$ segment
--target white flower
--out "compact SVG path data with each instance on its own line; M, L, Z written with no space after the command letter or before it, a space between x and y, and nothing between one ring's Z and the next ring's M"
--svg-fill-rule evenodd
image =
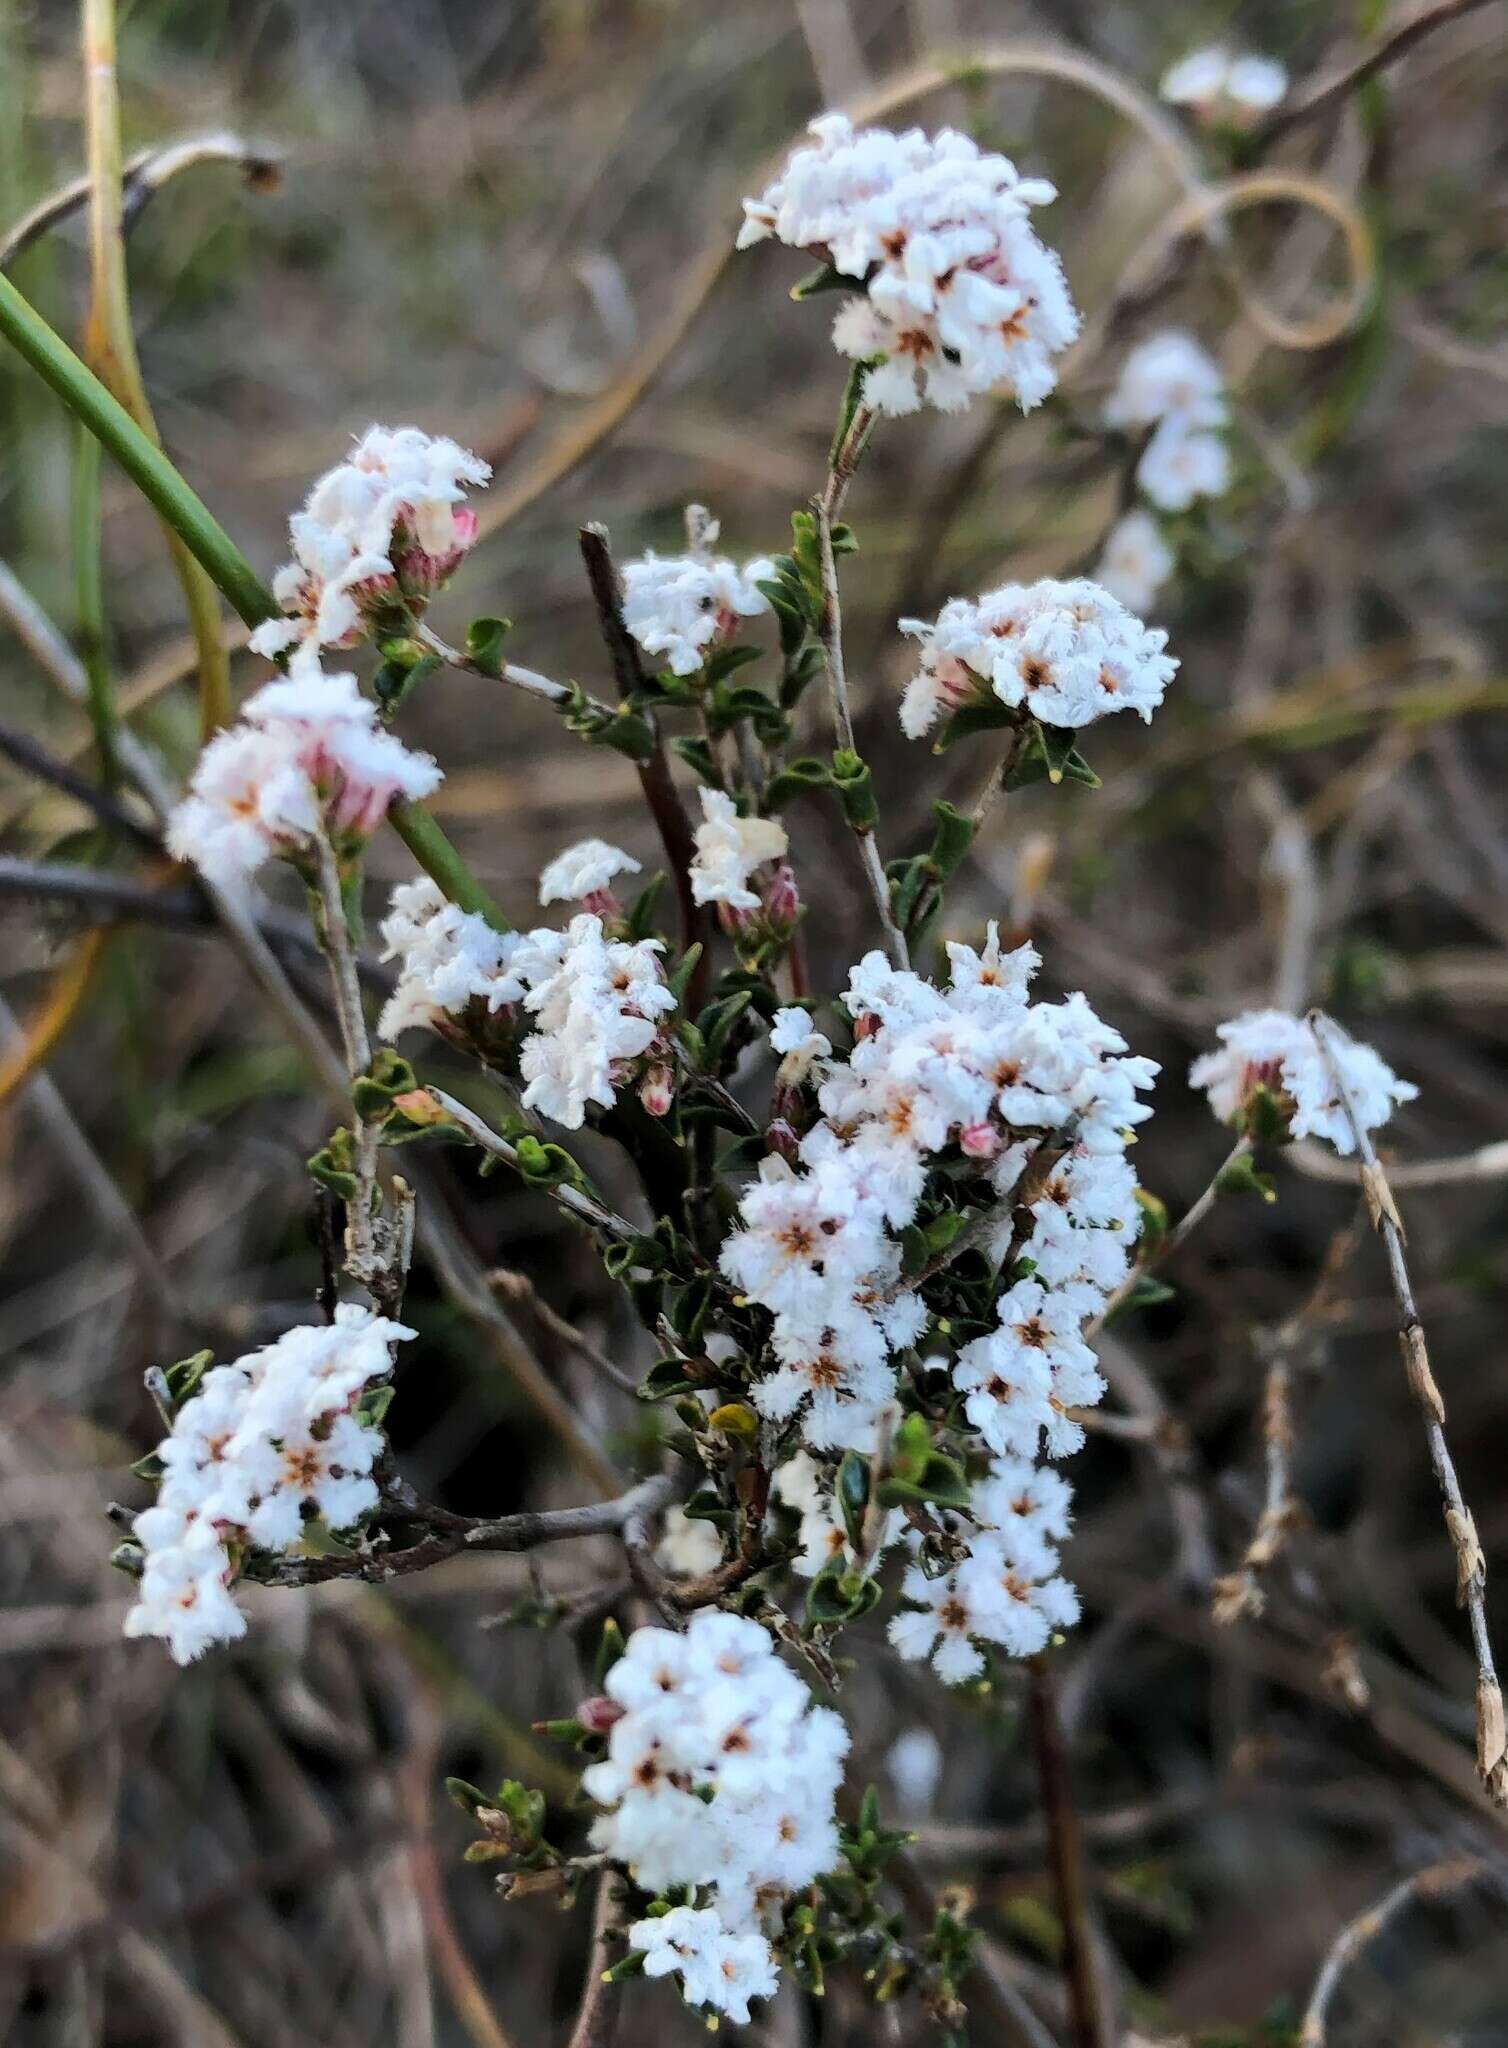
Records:
M747 1946L763 1912L834 1867L839 1857L834 1805L849 1738L838 1716L812 1704L806 1688L778 1658L770 1634L750 1619L702 1608L682 1634L659 1628L638 1628L604 1681L604 1690L625 1710L609 1732L607 1757L583 1772L582 1788L605 1809L592 1830L592 1840L651 1893L679 1886L707 1887L711 1904L651 1919L631 1929L630 1942L645 1954L647 1974L681 1973L686 1999L738 2015L751 1995L766 1995L775 1984L768 1953Z
M294 560L278 573L272 588L285 616L260 625L250 638L253 649L272 658L294 649L353 646L369 631L372 618L386 607L402 605L417 613L449 578L477 538L477 519L465 504L466 486L486 484L490 466L446 437L431 437L417 429L372 427L353 448L351 455L315 483L303 509L289 521Z
M126 1634L160 1636L180 1664L195 1658L213 1642L244 1635L246 1622L231 1596L228 1538L279 1553L300 1541L305 1505L320 1511L332 1528L348 1528L377 1506L378 1492L370 1473L383 1439L351 1412L365 1388L391 1371L393 1345L414 1336L413 1330L352 1304L338 1308L331 1324L296 1326L267 1346L230 1365L211 1368L176 1412L171 1432L157 1448L163 1472L156 1504L136 1517L132 1529L145 1554L138 1600L126 1617Z
M499 933L478 914L464 912L446 899L428 876L395 886L381 930L385 958L401 962L398 984L379 1017L379 1036L392 1040L411 1027L434 1028L476 1000L490 1013L522 1001L526 985L509 967L526 943L520 933Z
M1248 128L1260 116L1280 104L1288 90L1286 67L1273 57L1237 54L1220 45L1193 51L1170 67L1161 82L1160 95L1168 104L1191 107L1201 121Z
M1227 413L1223 375L1217 363L1192 335L1181 329L1167 329L1148 338L1128 353L1117 386L1104 408L1105 424L1119 428L1149 428L1174 415L1191 427L1217 427L1225 424Z
M771 235L790 246L813 250L864 289L837 314L832 337L839 352L857 360L886 358L865 376L864 402L885 413L902 414L926 403L951 412L983 392L1009 393L1026 410L1040 402L1057 382L1053 359L1076 337L1078 320L1056 255L1039 241L1026 216L1056 195L1047 181L1022 179L1008 158L981 150L970 138L950 129L929 138L920 131L853 130L846 118L832 113L811 124L814 142L798 149L762 198L746 200L740 248Z
M1213 1112L1223 1121L1233 1121L1243 1112L1258 1087L1271 1091L1293 1137L1322 1137L1347 1157L1356 1150L1354 1130L1333 1074L1308 1023L1279 1010L1246 1013L1218 1027L1221 1050L1203 1055L1190 1067L1190 1085L1206 1091ZM1388 1121L1395 1106L1416 1099L1418 1088L1398 1078L1372 1047L1351 1038L1332 1024L1326 1038L1362 1129L1370 1132Z
M666 1570L683 1576L698 1577L716 1569L723 1561L723 1546L716 1527L705 1519L689 1517L682 1506L676 1502L665 1513L661 1536L655 1551L656 1561Z
M895 1792L898 1811L903 1819L922 1820L930 1816L934 1808L943 1762L942 1746L931 1729L921 1724L900 1733L886 1754L885 1764Z
M680 1906L662 1915L635 1922L628 1930L629 1947L644 1954L644 1973L653 1978L677 1972L681 1976L683 1997L689 2006L713 2008L741 2026L750 2022L749 1999L774 1995L779 1977L768 1941L758 1932L730 1934L716 1911Z
M1138 508L1126 512L1111 529L1094 573L1097 582L1129 610L1139 614L1149 609L1175 568L1175 559L1152 515Z
M578 901L607 890L617 874L641 872L641 863L619 848L599 838L587 838L566 849L545 867L540 877L539 900L543 906L561 900Z
M1066 582L1044 579L1030 586L1006 585L975 600L951 599L933 623L902 621L903 629L921 641L921 671L909 694L902 724L915 737L958 692L952 677L967 673L975 691L988 689L1010 709L1023 708L1046 724L1073 729L1128 708L1149 722L1179 664L1165 653L1167 633L1146 626L1104 588L1084 578Z
M704 787L699 791L704 820L695 833L696 852L690 870L693 897L698 904L719 903L735 910L757 910L761 897L747 886L752 872L764 863L782 858L788 849L788 836L778 820L740 816L732 798L723 792Z
M240 888L266 859L306 849L312 832L322 827L341 846L357 846L377 828L394 798L421 799L438 787L442 774L429 756L413 752L378 723L375 704L362 696L354 676L305 667L295 676L265 686L245 704L245 722L217 735L202 751L189 782L189 793L168 820L168 846L176 858L191 862L221 887Z
M661 659L674 675L696 675L715 646L731 638L740 619L768 613L771 604L758 585L774 576L773 564L766 558L753 559L740 571L732 561L699 551L682 557L660 557L651 552L623 567L623 617L626 627L647 653ZM701 529L707 542L717 537L715 522Z
M535 1015L537 1029L522 1045L518 1062L526 1083L522 1101L569 1128L581 1128L588 1105L611 1108L633 1062L650 1051L659 1036L659 1019L675 1007L675 998L663 979L658 963L661 941L607 941L600 917L586 912L573 919L566 934L535 931L510 958L510 970L527 984L524 1006Z
M1186 510L1196 499L1222 496L1230 485L1229 447L1218 432L1189 427L1181 415L1171 414L1157 428L1139 462L1136 473L1138 486L1150 501L1161 510L1175 512Z

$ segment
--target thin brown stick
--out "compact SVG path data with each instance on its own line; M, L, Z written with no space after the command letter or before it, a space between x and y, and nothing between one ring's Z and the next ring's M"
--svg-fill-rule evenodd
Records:
M1356 91L1369 80L1398 61L1421 40L1439 28L1488 4L1490 0L1437 0L1387 32L1367 52L1320 77L1292 95L1261 124L1255 140L1262 147Z
M1046 1653L1028 1659L1032 1724L1049 1858L1063 1939L1062 1966L1068 1994L1070 2033L1074 2048L1106 2048L1104 2003L1095 1965L1094 1940L1072 1782L1057 1707L1054 1673Z
M605 1867L597 1882L589 1950L581 2000L569 2040L569 2048L609 2048L616 2024L617 2009L616 1988L605 1976L612 1961L612 1950L624 1919L623 1887L616 1871Z
M529 1276L516 1270L499 1268L487 1274L489 1284L513 1304L526 1306L540 1326L577 1355L610 1384L622 1392L635 1394L638 1382L619 1366L588 1336L557 1311L539 1293Z
M380 1549L282 1560L269 1566L259 1582L278 1587L302 1586L345 1578L379 1585L427 1569L454 1556L472 1553L520 1553L554 1542L614 1533L626 1539L672 1499L676 1483L671 1475L654 1475L615 1498L566 1509L524 1512L499 1518L461 1516L416 1500L403 1484L389 1488L388 1511L396 1518L415 1521L426 1530L419 1542L399 1551Z
M1347 1924L1327 1954L1309 2001L1299 2033L1299 2048L1325 2048L1329 2008L1345 1972L1406 1906L1415 1901L1438 1898L1473 1880L1483 1868L1479 1858L1465 1856L1443 1859L1401 1881L1379 1901Z
M1485 1606L1485 1562L1472 1515L1465 1502L1444 1430L1445 1406L1431 1368L1424 1329L1416 1307L1404 1252L1404 1232L1388 1180L1357 1110L1336 1054L1331 1020L1316 1009L1307 1018L1352 1131L1362 1166L1362 1186L1373 1227L1382 1238L1399 1313L1399 1335L1408 1382L1423 1419L1430 1459L1442 1497L1446 1527L1455 1554L1458 1602L1467 1609L1478 1672L1475 1714L1478 1770L1487 1793L1500 1805L1508 1805L1508 1743L1503 1698L1492 1651Z
M458 1100L433 1085L427 1092L452 1121L462 1128L483 1151L516 1169L518 1165L517 1149ZM613 1237L627 1242L638 1234L627 1220L604 1207L567 1182L550 1190L553 1199L583 1221Z
M689 874L696 851L691 821L671 775L662 735L651 710L644 715L653 733L653 749L647 761L636 763L642 789L663 844L677 894L683 949L709 936L711 924L695 899ZM638 647L623 619L621 589L605 526L594 521L578 530L578 540L600 628L621 700L630 701L645 689L647 683ZM711 963L705 951L694 974L687 1001L696 1008Z
M1176 1253L1207 1217L1219 1196L1222 1179L1236 1165L1252 1153L1252 1140L1244 1135L1232 1149L1200 1195L1180 1219L1133 1269L1108 1298L1104 1306L1086 1327L1086 1335L1093 1336L1121 1304L1131 1296L1140 1280L1160 1267Z

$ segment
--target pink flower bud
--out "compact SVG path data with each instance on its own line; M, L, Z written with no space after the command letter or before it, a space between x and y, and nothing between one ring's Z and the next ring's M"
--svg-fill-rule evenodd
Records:
M960 1148L967 1157L987 1161L997 1156L1002 1147L1002 1136L995 1126L987 1121L981 1121L961 1128L959 1135Z
M872 1012L863 1012L855 1019L854 1034L856 1040L863 1040L875 1035L881 1027L880 1018Z
M789 863L782 861L775 866L762 898L764 914L773 933L782 937L793 929L800 914L801 902L795 874Z
M725 902L717 902L717 919L724 932L735 939L753 923L758 913L747 909L739 908Z
M668 1113L673 1100L673 1075L671 1069L664 1065L654 1065L648 1070L640 1086L640 1100L647 1113L655 1117L662 1117Z
M794 1164L799 1156L799 1141L797 1131L786 1118L776 1117L768 1126L766 1137L768 1150Z
M593 1733L605 1734L625 1715L625 1708L604 1694L598 1694L582 1701L577 1705L575 1717L585 1729Z
M614 891L609 886L589 892L579 899L583 911L599 916L606 923L613 923L622 918L622 907Z

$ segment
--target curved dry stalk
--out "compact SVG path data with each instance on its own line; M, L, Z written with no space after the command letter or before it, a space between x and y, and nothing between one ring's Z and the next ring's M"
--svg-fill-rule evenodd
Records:
M1484 1868L1479 1858L1464 1856L1444 1859L1404 1879L1375 1904L1347 1924L1326 1956L1304 2015L1298 2038L1300 2048L1325 2048L1329 2008L1345 1972L1409 1903L1420 1900L1440 1898L1474 1880Z
M1336 1054L1331 1019L1314 1009L1307 1018L1353 1135L1361 1164L1362 1187L1373 1227L1382 1239L1399 1313L1399 1335L1409 1386L1421 1411L1431 1463L1441 1492L1446 1526L1456 1560L1458 1602L1467 1609L1478 1673L1475 1715L1478 1771L1488 1794L1500 1806L1508 1806L1508 1733L1487 1623L1485 1600L1486 1568L1473 1517L1465 1502L1444 1430L1445 1406L1431 1368L1424 1329L1416 1307L1404 1251L1404 1231L1387 1177L1359 1115Z
M1258 128L1255 140L1262 147L1349 95L1403 57L1413 46L1441 27L1490 4L1492 0L1436 0L1386 32L1373 47L1294 92Z
M1462 1155L1390 1165L1387 1178L1394 1189L1464 1185L1508 1179L1508 1140L1498 1140ZM1299 1140L1285 1149L1285 1158L1306 1177L1338 1184L1359 1186L1363 1173L1355 1160L1341 1158L1312 1140Z

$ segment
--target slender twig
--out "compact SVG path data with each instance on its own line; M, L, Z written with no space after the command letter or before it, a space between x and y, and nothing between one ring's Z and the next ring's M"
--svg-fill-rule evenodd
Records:
M301 1586L348 1578L378 1585L422 1571L455 1556L470 1553L519 1553L553 1542L624 1532L666 1506L675 1493L675 1482L670 1475L654 1475L615 1498L570 1508L528 1512L497 1518L460 1516L412 1500L401 1487L388 1501L395 1518L415 1521L425 1532L418 1542L398 1551L386 1547L277 1561L256 1574L259 1582L279 1587Z
M841 503L841 492L834 492L831 476L827 493L813 501L818 536L823 595L820 637L835 727L840 747L856 753L854 728L849 701L843 651L841 607L832 541L832 520L828 499ZM894 918L889 885L873 828L854 825L853 830L889 957L896 967L904 970L910 966L906 940Z
M1412 47L1435 30L1488 4L1490 0L1436 0L1385 33L1380 41L1359 56L1295 92L1259 126L1255 139L1259 146L1264 146L1356 91L1370 79L1402 58Z
M641 786L663 844L677 893L683 949L710 934L709 917L695 901L690 873L696 850L691 822L671 775L663 740L652 709L641 712L654 736L650 758L636 764ZM631 701L644 691L646 682L638 646L623 621L621 590L605 527L595 522L579 529L578 540L600 628L621 699ZM688 1007L698 1007L710 968L710 954L704 950L688 992Z
M221 131L136 153L122 165L122 222L129 230L155 195L180 174L208 163L227 163L240 168L249 191L267 191L278 182L282 165L280 154L268 147L252 143L230 132ZM39 238L87 205L92 187L88 173L73 178L42 199L0 239L0 269L9 266Z
M1067 1988L1072 2048L1105 2048L1104 2006L1095 1966L1095 1954L1076 1805L1056 1700L1054 1675L1046 1653L1028 1659L1033 1732L1049 1857L1062 1935L1062 1968Z
M829 524L837 521L858 464L877 416L873 409L861 403L856 407L847 429L833 457L822 498L822 508Z
M1307 1018L1353 1136L1362 1165L1362 1186L1373 1227L1383 1241L1399 1315L1399 1335L1409 1386L1422 1415L1430 1459L1442 1497L1446 1526L1456 1559L1458 1602L1466 1607L1477 1662L1476 1731L1478 1769L1489 1795L1500 1805L1508 1805L1508 1733L1488 1628L1485 1601L1486 1564L1472 1516L1464 1500L1444 1429L1445 1406L1431 1368L1425 1334L1416 1306L1404 1251L1404 1232L1388 1180L1357 1109L1337 1054L1332 1021L1317 1009Z
M1107 1299L1103 1307L1086 1326L1086 1335L1093 1336L1133 1293L1139 1281L1167 1262L1199 1227L1215 1205L1225 1176L1253 1151L1250 1136L1243 1136L1232 1149L1200 1195L1175 1225L1151 1248Z
M571 701L573 693L569 687L537 671L509 662L502 662L495 668L488 667L447 642L425 622L419 622L414 629L414 637L430 652L448 666L491 682L500 680L553 706ZM588 697L587 702L592 709L608 716L612 708Z
M616 2021L616 1986L607 1978L614 1946L624 1919L624 1895L622 1882L616 1870L605 1868L598 1879L589 1949L580 2003L567 2048L609 2048Z
M0 856L0 898L67 903L106 919L123 919L202 935L225 934L212 901L195 880L180 888L157 887L136 877L62 862L32 862L12 856ZM304 923L268 905L257 907L255 929L274 949L317 961L323 956ZM390 993L394 982L390 971L363 954L356 967L364 985L383 995Z
M1329 2008L1345 1972L1408 1904L1415 1901L1439 1898L1475 1879L1484 1868L1478 1857L1460 1856L1441 1860L1399 1882L1377 1902L1346 1925L1327 1954L1305 2012L1298 2038L1300 2048L1325 2048Z
M1498 1140L1462 1155L1390 1165L1388 1177L1394 1190L1508 1180L1508 1140ZM1355 1160L1339 1158L1314 1141L1300 1141L1284 1148L1284 1159L1309 1178L1356 1186L1361 1172Z
M452 1121L461 1127L479 1148L514 1168L519 1168L516 1148L458 1100L439 1088L431 1086L427 1092ZM639 1234L627 1220L601 1205L568 1182L563 1182L549 1190L553 1199L590 1226L622 1241L632 1240Z
M526 1306L542 1327L580 1357L613 1386L625 1393L635 1394L638 1383L632 1375L622 1369L587 1335L554 1309L539 1293L531 1279L523 1272L499 1268L487 1274L489 1284L513 1303Z
M29 735L5 723L0 723L0 752L31 775L74 798L112 832L152 852L161 854L161 839L153 829L131 814L111 792L65 763Z
M1263 1506L1238 1570L1217 1581L1213 1589L1213 1619L1222 1624L1261 1614L1266 1603L1261 1580L1280 1553L1300 1511L1291 1489L1290 1466L1294 1440L1291 1400L1291 1365L1285 1353L1279 1352L1269 1363L1264 1385L1263 1416L1265 1479Z

